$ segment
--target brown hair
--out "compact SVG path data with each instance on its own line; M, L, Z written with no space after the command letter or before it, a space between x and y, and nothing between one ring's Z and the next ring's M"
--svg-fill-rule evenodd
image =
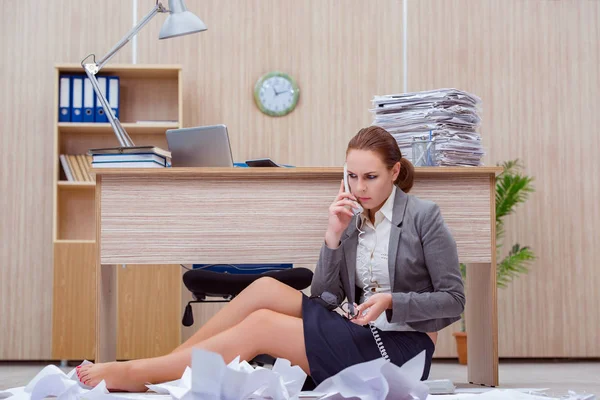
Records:
M370 126L360 130L349 142L346 154L352 149L359 150L369 150L377 153L385 165L391 170L397 162L401 163L400 172L394 184L407 194L412 187L414 179L414 168L411 162L402 156L401 152L395 139L391 134L381 127L375 126Z

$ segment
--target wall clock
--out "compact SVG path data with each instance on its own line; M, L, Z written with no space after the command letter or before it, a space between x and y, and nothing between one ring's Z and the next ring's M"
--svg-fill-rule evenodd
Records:
M295 80L285 73L279 72L270 72L259 78L254 87L254 99L259 109L265 114L276 117L285 116L294 110L298 102L299 96L299 88Z

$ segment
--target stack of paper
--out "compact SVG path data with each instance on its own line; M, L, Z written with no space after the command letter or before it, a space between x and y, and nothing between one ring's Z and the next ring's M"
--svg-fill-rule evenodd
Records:
M481 99L474 95L457 89L439 89L437 90L390 95L376 96L372 99L373 107L370 111L374 114L373 124L382 127L392 134L396 139L403 155L412 161L412 144L414 139L433 139L435 143L436 157L436 165L447 166L477 166L482 165L482 159L485 153L481 143L481 137L478 131L480 121Z
M162 168L171 166L171 153L157 147L151 146L137 146L133 147L127 147L92 149L88 152L92 157L92 168Z

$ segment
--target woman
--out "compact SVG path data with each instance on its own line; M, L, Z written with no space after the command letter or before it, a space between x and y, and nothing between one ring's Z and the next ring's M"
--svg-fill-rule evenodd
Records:
M397 365L401 365L422 351L426 350L426 364L422 378L428 377L438 331L459 319L465 304L464 289L460 273L456 245L435 204L407 194L413 184L413 166L402 155L394 138L381 127L368 127L360 131L349 143L346 156L351 193L345 192L343 183L336 198L329 208L328 226L311 287L311 298L271 278L262 278L254 282L196 332L191 338L168 355L149 359L89 365L78 368L78 376L83 383L94 386L104 379L111 390L146 391L145 384L163 382L179 378L190 363L192 348L196 347L219 353L227 363L237 356L248 361L260 353L287 359L299 366L318 383L349 366L384 356ZM332 310L346 298L347 302L342 308L351 313L345 317ZM363 213L355 217L351 210L358 203L364 208Z

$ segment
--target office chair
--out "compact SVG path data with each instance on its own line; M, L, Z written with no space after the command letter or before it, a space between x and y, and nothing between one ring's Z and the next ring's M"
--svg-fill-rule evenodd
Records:
M292 264L284 264L263 266L246 264L237 265L221 264L219 265L194 265L193 269L186 271L183 276L183 281L186 287L192 294L194 300L188 302L182 320L182 324L187 327L193 325L194 321L193 317L192 304L197 303L229 302L253 282L259 278L268 276L299 290L307 288L312 282L313 272L306 268L292 268ZM261 366L274 364L275 358L268 355L259 355L250 362ZM308 376L302 390L312 390L315 386L313 381ZM208 297L215 298L209 300Z
M191 304L198 303L229 302L256 280L262 277L270 277L288 285L298 290L302 290L310 286L313 275L312 271L306 268L292 268L291 264L264 265L248 264L233 265L229 264L207 265L195 264L193 269L186 271L183 276L183 281L186 287L192 294L194 300L188 302L182 320L182 324L187 327L191 326L194 322ZM209 300L208 297L214 298Z

